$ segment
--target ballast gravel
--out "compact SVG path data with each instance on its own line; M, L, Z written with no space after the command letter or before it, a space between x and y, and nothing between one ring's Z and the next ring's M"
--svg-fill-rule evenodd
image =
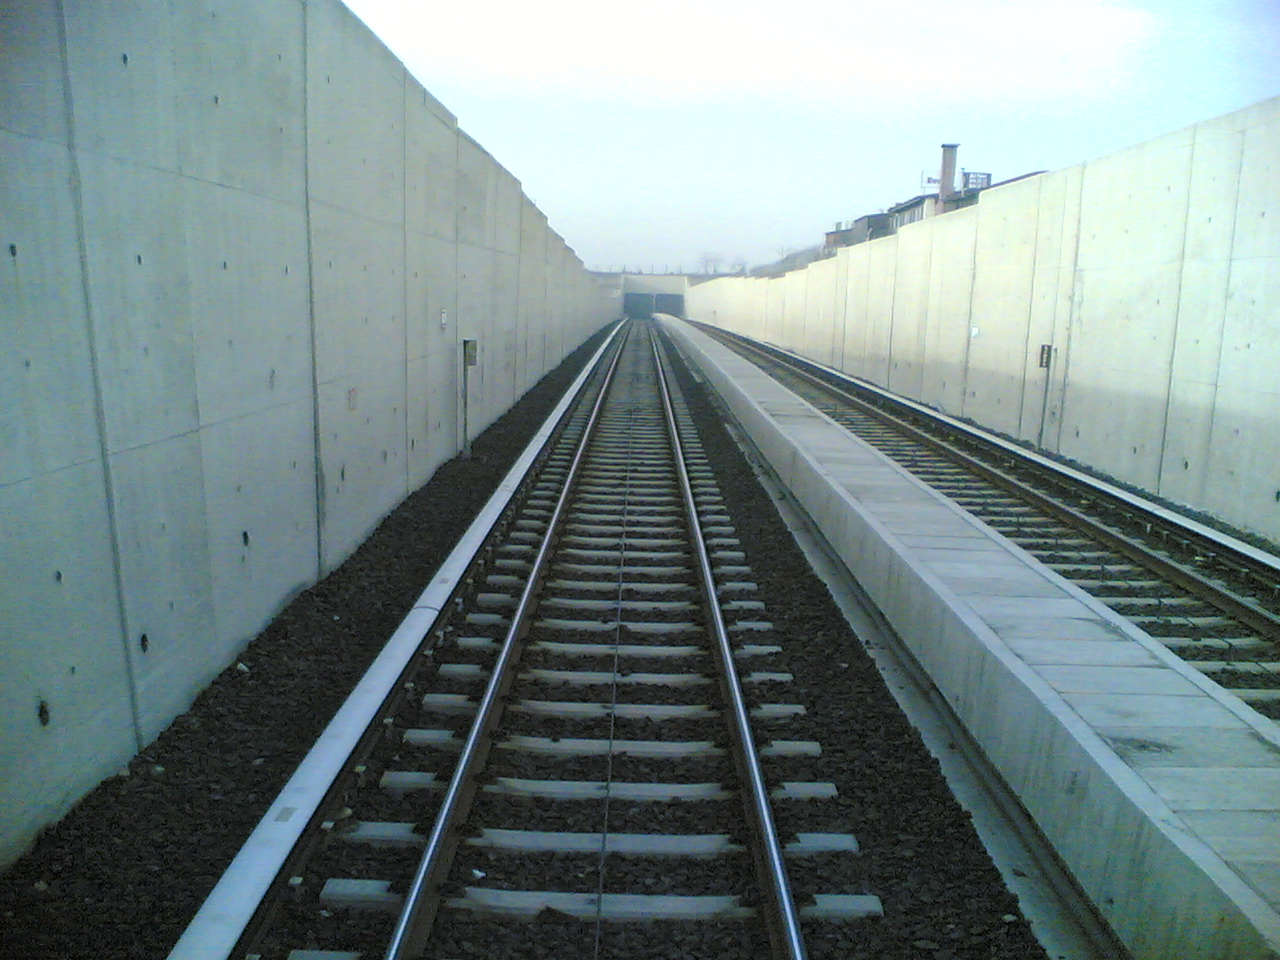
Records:
M510 412L474 442L472 459L451 461L398 508L342 567L294 600L124 774L103 783L39 838L32 850L0 878L0 958L162 958L321 729L368 665L586 357L589 343L539 384ZM810 956L874 960L1034 960L1045 956L920 739L900 713L869 658L794 545L770 501L697 385L685 377L684 388L759 589L795 677L795 699L808 705L806 720L824 746L822 778L836 780L846 818L831 827L859 837L859 875L884 904L885 917L854 923L813 925ZM549 916L534 924L510 924L495 942L475 943L463 924L453 945L464 955L561 958L582 952L581 927ZM768 955L756 932L728 926L713 941L693 946L709 932L689 930L689 955L756 957ZM599 942L600 956L678 957L624 924Z

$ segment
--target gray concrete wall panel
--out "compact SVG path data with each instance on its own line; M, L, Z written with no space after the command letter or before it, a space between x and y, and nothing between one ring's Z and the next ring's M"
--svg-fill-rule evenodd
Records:
M410 398L408 402L409 413L410 477L425 477L459 448L460 441L457 433L459 382L458 317L456 290L456 247L452 242L432 236L406 235L407 253L413 272L419 273L425 304L425 324L409 324ZM415 296L410 294L410 314ZM412 273L410 290L414 291Z
M196 4L176 3L170 5L177 69L175 89L180 169L185 175L296 204L304 199L304 126L296 120L303 115L305 90L303 27L304 5L286 0L248 4L232 0Z
M786 328L786 316L787 284L784 278L770 278L767 285L766 320L766 326L772 338L779 341L785 341L787 333Z
M848 249L848 263L846 269L846 295L844 305L844 352L837 366L854 376L866 377L866 367L868 327L867 317L870 286L870 249L865 243ZM767 318L762 318L762 326L767 326Z
M553 232L548 240L547 257L547 298L550 315L557 319L551 324L548 334L547 358L550 365L558 364L570 350L570 333L564 320L571 303L568 293L567 272L576 259L561 238Z
M866 312L864 316L864 351L863 376L882 386L888 385L892 350L892 316L897 287L897 253L899 238L896 234L880 243L866 245L868 257Z
M411 79L406 83L405 98L406 143L405 148L406 180L405 212L407 229L420 232L452 242L456 234L456 181L458 138L456 124L450 115L442 116L433 109L436 101Z
M688 315L823 358L820 284L844 284L843 310L830 319L843 371L1080 460L1108 474L1280 541L1279 469L1259 438L1275 434L1277 401L1274 371L1280 366L1274 320L1280 307L1280 239L1275 184L1280 162L1280 97L1056 173L1038 175L984 191L978 205L908 225L897 236L848 247L844 279L819 263L808 267L807 305L798 317L779 291L782 282L728 277L689 289ZM1039 366L1041 346L1049 347L1049 368Z
M1209 508L1216 513L1252 503L1274 518L1280 513L1280 462L1275 447L1280 396L1280 327L1275 304L1280 304L1280 257L1258 257L1233 261L1222 342L1222 351L1206 488Z
M174 715L181 712L222 665L226 653L210 664L209 653L218 649L206 514L201 436L197 431L116 454L111 459L114 513L118 530L121 581L131 586L124 596L126 649L135 681L141 740L148 743L162 732Z
M1244 141L1243 116L1236 114L1200 125L1196 133L1190 177L1186 234L1181 270L1178 316L1170 364L1168 405L1159 484L1165 495L1182 502L1207 504L1208 454L1211 442L1235 222L1235 211Z
M409 360L406 366L407 389L406 406L406 431L408 438L406 465L409 489L415 489L428 480L437 468L453 454L456 449L451 442L452 432L446 437L444 430L433 428L433 424L440 416L432 381L433 357L427 356Z
M0 674L0 848L0 863L11 861L41 826L57 818L75 799L101 779L114 773L140 744L135 735L131 681L120 632L120 612L107 503L101 465L91 461L0 488L0 631L5 643L5 668Z
M317 380L323 384L363 370L386 367L404 353L404 231L399 225L369 218L320 203L312 203L310 212L313 259L314 316Z
M781 343L791 350L803 350L806 318L805 311L807 296L808 270L797 270L786 274L780 281L781 288L783 324Z
M1064 401L1061 453L1098 465L1119 478L1151 490L1157 488L1169 370L1177 311L1194 131L1184 130L1091 162L1086 167L1080 215L1080 249L1076 267L1077 305L1071 334L1072 376Z
M835 295L832 304L832 314L831 365L837 367L842 364L845 354L845 339L847 332L846 309L850 276L850 263L849 248L842 248L836 254L836 272Z
M456 121L338 0L212 0L208 4L48 2L4 5L0 33L0 213L7 249L0 249L0 321L7 343L0 366L0 632L14 648L0 690L0 866L15 857L39 829L161 731L293 595L343 560L391 508L458 450L459 339L474 335L482 345L473 434L608 318L608 300L506 171L456 128ZM533 323L541 342L533 352L522 346Z
M425 233L405 232L406 279L406 341L408 358L415 359L437 354L444 343L454 344L456 324L456 256L454 243Z
M1023 357L1022 402L1018 435L1032 439L1038 444L1056 443L1061 419L1062 388L1060 344L1065 344L1069 329L1075 253L1078 236L1081 184L1080 167L1040 177L1035 256L1031 296ZM1049 349L1048 367L1040 367L1041 351L1046 345Z
M65 20L66 60L71 86L76 144L81 149L154 168L177 172L179 164L175 50L170 0L141 0L131 5L127 16L121 16L120 4L105 0L84 0L73 7L60 3Z
M471 138L460 132L457 141L456 209L457 241L479 247L492 247L492 229L487 221L488 206L490 199L489 179L496 171L491 157Z
M934 245L939 251L939 257L930 256L928 322L924 345L926 371L920 386L920 400L952 415L959 415L964 403L966 360L970 342L973 263L977 234L977 208L967 208L937 220L933 232Z
M511 407L523 392L518 369L520 348L519 341L518 316L520 270L518 256L499 251L494 254L492 283L494 324L491 335L490 354L491 376L487 380L490 389L488 404L494 418Z
M1270 258L1280 257L1280 228L1275 227L1277 203L1275 186L1280 166L1280 97L1245 111L1245 126L1232 256L1239 259Z
M493 325L494 284L494 253L492 249L459 243L457 247L458 268L457 283L459 344L464 339L476 339L478 363L470 372L467 418L470 435L474 437L487 421L491 373L490 369Z
M334 569L364 540L381 519L407 495L405 439L406 433L406 369L401 359L382 368L374 367L320 384L318 412L321 461L324 570Z
M6 347L0 369L0 486L96 458L100 454L81 266L77 245L78 227L70 158L65 146L0 132L0 220L6 245L0 251L0 302L3 306Z
M306 4L306 116L308 189L312 200L398 224L404 221L404 176L405 154L404 117L405 69L374 35L337 0Z
M896 284L892 305L890 332L888 383L889 389L912 396L919 396L923 386L926 342L930 320L928 310L933 239L931 231L916 229L914 224L903 229L898 235L896 274L903 277L903 282Z
M547 219L527 198L522 202L521 219L521 236L519 270L520 293L517 322L520 330L519 343L519 356L523 365L521 372L523 386L526 390L539 376L544 367L546 327L548 323L546 262L547 254Z
M53 143L67 144L68 134L60 20L56 0L5 0L0 5L0 49L5 53L0 59L0 130L37 138ZM16 155L6 148L3 154L7 161Z
M1019 425L1026 351L1026 335L1034 275L1041 178L1032 178L985 192L977 208L977 232L970 323L964 415L1007 433L1015 433Z
M83 186L82 213L92 320L95 330L108 450L114 452L194 430L198 427L195 359L185 247L182 179L176 174L102 156L84 154L78 159Z
M192 650L193 671L210 679L286 601L321 575L317 559L318 528L313 404L310 396L304 402L268 408L252 416L229 419L203 429L200 434L209 563L213 580L216 647Z
M185 259L193 337L197 401L201 426L249 414L281 404L293 404L309 398L312 390L310 295L305 212L301 206L270 200L251 193L187 178L183 182Z
M521 227L521 210L523 195L519 182L510 173L500 166L496 166L491 181L494 196L493 211L493 247L496 251L513 256L518 256L520 251Z
M818 358L829 365L832 361L836 326L836 303L840 290L838 265L836 259L828 259L815 264L806 284L804 351Z
M1275 318L1280 297L1274 281L1280 266L1280 230L1275 223L1274 185L1280 162L1280 109L1271 101L1198 127L1188 223L1188 256L1183 281L1184 300L1170 402L1170 434L1183 448L1165 457L1163 477L1176 478L1170 488L1182 492L1180 471L1192 487L1184 492L1188 502L1201 503L1212 512L1231 517L1246 503L1259 510L1275 509L1276 465L1258 439L1275 433L1276 380L1266 367L1276 364Z

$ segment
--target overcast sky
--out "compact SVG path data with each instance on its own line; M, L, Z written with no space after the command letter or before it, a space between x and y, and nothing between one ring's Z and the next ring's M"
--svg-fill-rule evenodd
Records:
M874 212L922 192L921 176L937 174L941 142L960 143L958 167L1004 179L1039 169L1059 169L1280 94L1280 0L682 0L622 4L603 0L449 0L345 0L470 133L516 178L590 268L698 268L706 254L756 264L777 259L779 253L817 244L835 222Z

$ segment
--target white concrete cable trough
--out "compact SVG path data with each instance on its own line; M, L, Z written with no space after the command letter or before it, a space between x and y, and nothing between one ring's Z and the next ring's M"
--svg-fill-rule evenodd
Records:
M1280 728L1167 651L1162 645L992 531L786 390L749 362L680 321L662 322L728 405L746 432L889 622L1136 960L1260 960L1280 953Z
M170 953L169 960L226 960L260 902L328 790L394 684L430 632L435 621L519 487L529 469L618 332L616 327L588 362L524 450L362 678L276 798Z

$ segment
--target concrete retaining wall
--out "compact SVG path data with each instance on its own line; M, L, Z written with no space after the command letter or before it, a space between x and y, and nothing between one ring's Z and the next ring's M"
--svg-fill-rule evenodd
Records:
M1093 466L1118 478L1280 542L1280 461L1273 453L1280 404L1280 193L1280 97L1087 163L985 191L978 205L908 225L898 235L842 249L834 257L777 279L725 278L693 286L686 297L688 316L786 347L897 392ZM1042 344L1053 350L1049 369L1037 366Z
M11 860L38 830L157 735L293 594L339 564L395 505L460 448L460 340L475 337L481 346L470 392L470 427L477 433L617 310L512 177L458 127L455 120L338 0L214 0L208 3L0 2L0 222L0 637L0 864Z

